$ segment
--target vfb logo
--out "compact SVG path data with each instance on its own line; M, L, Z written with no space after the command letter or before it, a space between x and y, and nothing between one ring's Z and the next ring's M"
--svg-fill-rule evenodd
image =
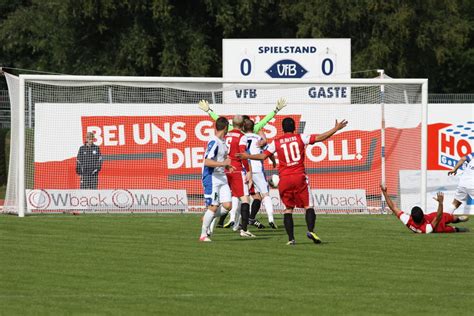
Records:
M308 71L297 62L289 59L285 59L276 62L265 72L272 78L302 78Z

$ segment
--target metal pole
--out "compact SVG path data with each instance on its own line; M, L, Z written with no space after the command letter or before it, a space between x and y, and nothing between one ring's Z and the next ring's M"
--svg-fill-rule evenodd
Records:
M380 85L381 118L381 182L384 186L386 183L386 175L385 154L385 129L386 125L385 118L385 105L384 84ZM384 195L381 195L381 212L385 214L386 203ZM380 74L380 79L384 79L384 71L385 70L381 69L376 71Z
M32 88L30 87L28 87L28 126L31 130L32 126Z

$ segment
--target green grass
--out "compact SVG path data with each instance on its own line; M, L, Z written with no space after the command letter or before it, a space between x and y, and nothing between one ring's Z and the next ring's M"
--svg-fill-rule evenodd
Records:
M411 233L394 216L318 215L316 230L325 243L315 246L305 235L304 216L295 216L296 247L285 246L287 239L284 229L255 231L256 240L242 239L230 230L216 229L212 243L199 243L200 217L191 215L52 215L21 218L0 215L0 315L120 314L125 315L150 314L165 315L383 315L472 315L474 308L474 233L419 235ZM474 229L473 222L462 224ZM281 226L281 216L276 220Z

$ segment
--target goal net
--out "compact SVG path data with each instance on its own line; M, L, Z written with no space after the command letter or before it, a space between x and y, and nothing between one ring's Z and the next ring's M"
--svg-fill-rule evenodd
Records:
M213 133L213 120L197 107L200 99L208 100L214 113L231 118L236 114L246 114L257 123L274 110L277 99L285 97L289 104L263 127L269 142L282 133L281 122L287 116L295 118L298 133L318 134L331 129L337 120L346 119L350 124L328 140L307 147L305 164L316 211L340 213L381 212L384 207L379 188L380 182L385 182L392 197L399 204L403 193L400 189L400 175L406 170L421 171L419 176L409 181L420 204L424 205L426 184L425 165L427 81L422 79L350 79L343 81L281 81L231 82L216 78L157 78L23 75L19 77L7 75L12 111L12 136L8 188L3 212L23 214L78 211L83 212L201 212L204 206L201 172L207 140ZM277 212L283 209L277 190L271 190L272 201ZM95 146L84 149L87 132L92 132ZM278 172L269 163L264 162L267 176Z

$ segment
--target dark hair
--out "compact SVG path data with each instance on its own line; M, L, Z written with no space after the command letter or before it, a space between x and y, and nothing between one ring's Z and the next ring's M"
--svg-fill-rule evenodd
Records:
M248 120L251 118L247 115L242 115L242 116L244 120Z
M245 119L244 121L243 128L244 132L253 132L254 128L254 123L253 121L249 119Z
M216 126L216 130L219 131L223 130L228 128L229 123L227 119L228 118L223 117L219 117L216 121L215 126Z
M287 117L283 119L282 124L283 131L286 133L290 132L294 132L295 130L295 122L291 117Z
M423 220L424 216L424 214L421 208L417 206L416 206L411 209L411 215L414 222L418 224L421 224Z

